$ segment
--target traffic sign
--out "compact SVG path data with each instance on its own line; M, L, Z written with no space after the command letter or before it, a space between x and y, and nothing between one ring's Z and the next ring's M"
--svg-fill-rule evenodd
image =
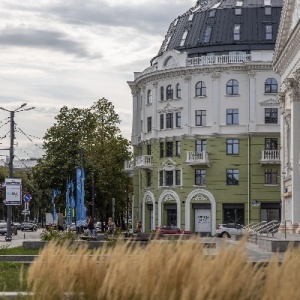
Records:
M26 193L23 197L23 200L26 202L30 202L32 198L32 196L31 195L27 193L27 195Z

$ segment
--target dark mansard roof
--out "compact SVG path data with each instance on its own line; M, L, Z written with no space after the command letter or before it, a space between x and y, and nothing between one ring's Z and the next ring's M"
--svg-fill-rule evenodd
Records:
M171 23L167 34L157 56L161 55L166 51L175 49L181 52L186 51L190 57L214 52L235 51L268 50L273 50L275 47L276 37L279 25L281 12L284 0L212 0L204 1L198 0L196 6L177 18ZM266 34L269 34L267 39Z

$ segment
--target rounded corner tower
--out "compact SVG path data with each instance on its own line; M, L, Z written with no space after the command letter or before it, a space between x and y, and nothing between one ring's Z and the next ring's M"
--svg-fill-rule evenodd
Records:
M149 232L162 225L175 225L183 229L207 235L215 233L215 228L218 223L237 223L246 225L255 222L279 220L281 215L280 208L280 131L279 104L277 97L280 78L272 69L272 61L283 2L282 0L213 0L200 2L172 22L157 55L151 59L149 67L141 72L134 72L134 80L128 82L133 96L133 116L132 133L133 159L125 164L125 170L134 174L134 195L132 217L133 221L142 220L144 232Z

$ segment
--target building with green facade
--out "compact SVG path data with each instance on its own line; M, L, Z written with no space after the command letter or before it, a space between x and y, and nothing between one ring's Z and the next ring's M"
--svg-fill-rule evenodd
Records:
M142 221L144 232L149 232L162 225L174 224L183 229L203 234L214 234L218 223L237 223L246 225L253 222L276 220L280 220L280 126L279 103L276 97L280 79L272 69L272 60L283 1L278 0L238 1L210 1L197 1L196 5L172 22L158 54L152 59L149 67L143 71L134 73L134 80L128 82L133 98L133 116L132 135L133 159L125 163L125 170L133 173L134 185L133 210L132 214L133 224L138 220Z

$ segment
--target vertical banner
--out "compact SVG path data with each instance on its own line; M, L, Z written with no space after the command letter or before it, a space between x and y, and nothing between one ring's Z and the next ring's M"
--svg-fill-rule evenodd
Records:
M22 203L22 186L21 179L10 178L6 178L5 180L6 190L6 197L5 204L8 205L21 205Z

